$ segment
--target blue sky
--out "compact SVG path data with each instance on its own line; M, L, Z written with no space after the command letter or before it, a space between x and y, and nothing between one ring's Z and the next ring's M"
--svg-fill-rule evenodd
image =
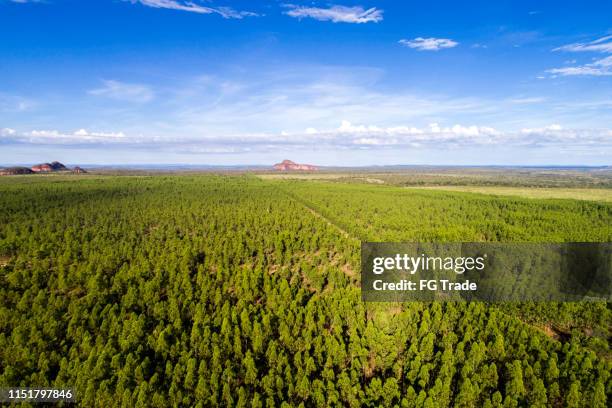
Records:
M426 164L611 165L612 145L612 2L499 1L450 2L349 1L323 2L156 0L122 1L0 0L0 161L0 166L58 160L70 163L128 164L161 163L214 164L270 164L286 158L323 165Z

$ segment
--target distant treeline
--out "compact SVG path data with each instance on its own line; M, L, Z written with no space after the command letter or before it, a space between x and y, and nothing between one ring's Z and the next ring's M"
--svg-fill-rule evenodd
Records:
M336 180L343 182L364 182L364 178L380 180L386 184L401 186L498 186L515 187L537 187L556 188L560 187L573 188L612 188L612 168L608 167L596 168L519 168L473 167L462 168L444 167L424 167L418 167L392 170L383 170L359 171L343 173L338 173Z

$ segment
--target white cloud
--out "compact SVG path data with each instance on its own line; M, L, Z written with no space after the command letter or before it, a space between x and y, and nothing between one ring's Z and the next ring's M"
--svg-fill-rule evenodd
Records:
M84 129L79 129L73 133L73 136L84 139L111 139L109 140L125 139L126 135L122 132L90 132Z
M547 72L554 75L569 76L612 76L612 56L608 56L608 57L594 61L593 63L585 64L580 66L556 68L547 70Z
M556 124L552 124L544 127L536 128L525 128L521 129L521 133L526 134L540 133L552 131L560 131L564 128L560 125Z
M554 146L568 148L585 146L612 147L612 129L566 129L557 124L536 128L526 128L511 132L505 132L486 126L465 125L443 126L433 122L425 127L401 126L383 127L363 124L355 125L347 121L342 121L338 127L320 131L313 128L308 128L301 132L253 133L219 136L171 138L165 138L138 136L128 136L122 132L91 132L83 129L68 133L55 130L36 130L20 133L12 130L8 133L5 128L0 134L0 142L41 145L93 146L98 145L146 148L160 151L215 154L220 153L269 152L304 148L369 149L402 148L435 148L440 149L485 146L497 146L505 148L515 146L540 147L549 147Z
M11 136L4 132L0 145L27 144L74 146L106 146L110 149L137 149L144 152L269 152L292 149L297 152L307 148L331 152L352 149L366 150L393 146L443 148L465 145L489 145L500 146L518 144L557 143L562 146L566 139L570 149L572 143L595 139L610 146L611 134L595 129L599 127L610 128L605 118L610 106L609 98L599 101L600 105L588 106L566 106L551 97L541 111L525 104L539 102L541 95L516 94L502 99L486 99L471 97L456 97L451 94L415 93L402 88L390 88L378 86L385 73L378 69L366 67L295 66L286 65L261 72L255 72L246 77L228 72L220 76L200 74L175 86L156 88L155 101L150 104L129 106L112 104L93 104L93 112L77 110L60 118L39 114L31 122L24 122L19 115L8 117L3 126L17 129ZM579 130L536 128L550 122L571 124ZM88 126L95 126L97 130L77 130ZM520 130L530 126L530 132Z
M123 141L128 141L127 136L122 132L92 132L82 129L72 132L64 132L56 130L32 130L27 132L19 133L11 129L8 129L13 132L0 132L0 136L4 136L7 140L19 143L40 144L50 144L70 145L93 144L121 143ZM135 140L131 140L133 143Z
M331 6L328 8L310 7L288 4L284 6L290 9L284 13L294 18L312 18L321 21L331 21L335 23L360 23L379 22L383 20L383 11L374 7L367 10L360 6L349 7L336 5Z
M100 88L94 89L87 92L91 95L100 96L123 101L139 103L148 102L154 98L154 93L148 86L140 84L134 84L126 83L114 80L105 80L103 82L104 86Z
M441 49L450 48L456 47L459 43L455 41L450 39L440 38L428 38L418 37L412 40L402 39L398 42L404 46L422 51L437 51Z
M201 88L187 87L195 93L182 96L176 110L167 114L164 119L168 121L167 129L161 131L166 134L181 135L212 134L229 135L237 133L286 131L295 132L311 127L318 129L332 128L341 118L356 123L373 123L393 125L414 121L421 124L431 121L451 120L461 122L468 115L492 112L501 108L494 104L474 98L452 98L447 95L413 94L401 89L380 91L376 86L381 74L378 70L364 67L330 67L311 66L296 71L287 66L247 80L238 80L238 92L227 94L219 85L221 78L213 80L211 84Z
M251 16L258 16L258 14L247 11L237 11L229 7L209 7L198 4L192 1L172 0L124 0L133 3L139 3L145 6L156 8L177 10L201 14L217 14L228 19L240 19Z
M612 148L612 129L566 129L559 125L554 124L549 126L537 128L528 128L522 129L516 137L523 145L536 146L540 147L547 146L557 146L565 148L580 147L585 147L595 148L599 151Z
M584 43L575 43L566 45L553 49L553 51L583 52L588 51L595 52L599 52L612 53L612 35L609 35L590 42Z
M547 99L544 97L521 97L517 98L514 98L509 100L510 103L519 105L530 104L535 104L545 102Z
M503 147L514 146L529 146L533 147L560 146L567 148L589 145L596 145L601 148L612 147L612 129L565 129L559 125L555 124L539 128L527 128L516 131L503 132L488 126L466 126L458 124L453 126L442 126L436 123L431 123L428 127L418 128L405 126L387 127L382 127L359 125L355 126L345 121L337 129L325 132L319 136L326 136L317 141L322 144L326 139L335 138L337 143L371 148L386 146L430 147L443 148L466 146L488 146L495 145ZM313 137L318 135L309 135Z
M374 147L394 146L398 147L407 146L415 147L420 146L434 146L447 147L451 145L465 144L488 145L503 137L502 133L490 127L454 125L450 127L445 127L433 122L425 128L419 128L412 126L401 126L383 127L368 125L354 125L347 121L342 121L338 128L309 135L316 138L318 143L332 140L336 144L347 146Z
M604 69L587 66L581 66L577 67L556 68L546 71L554 75L569 76L608 76L612 75L612 72L608 69Z
M546 71L554 76L612 76L612 55L604 58L598 59L591 63L569 67L554 68ZM553 51L586 52L595 52L612 53L612 34L598 39L588 43L576 43L567 45L553 49ZM575 63L577 60L572 60L565 63Z
M11 136L15 135L16 131L14 129L8 128L4 128L0 129L0 136Z
M36 107L36 102L32 100L24 98L20 96L0 92L0 112L23 112L28 111Z

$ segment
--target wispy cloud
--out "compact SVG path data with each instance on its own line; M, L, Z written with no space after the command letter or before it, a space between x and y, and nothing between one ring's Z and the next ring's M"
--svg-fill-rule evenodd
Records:
M580 66L556 68L548 70L546 71L554 75L569 76L612 76L612 56L608 56L608 57L594 61L593 63L585 64Z
M462 125L442 126L434 122L423 128L404 126L384 127L361 125L354 125L344 120L338 128L326 131L304 132L304 137L314 138L318 144L332 141L342 147L379 148L387 146L396 147L443 147L447 148L471 146L524 146L541 147L562 145L568 147L591 145L598 145L602 147L612 147L612 129L565 129L559 125L555 124L539 128L527 128L511 132L504 132L488 126ZM291 138L296 141L296 134Z
M119 143L123 141L127 141L126 135L122 132L91 132L84 129L80 129L73 132L64 132L56 130L35 130L19 133L13 130L12 134L3 135L24 143L43 144L65 144L72 145L98 143L100 144L113 143Z
M202 14L217 14L228 19L240 19L251 16L258 16L258 14L250 11L238 11L228 7L210 7L199 4L193 1L171 0L124 0L133 3L139 3L145 6L156 8L176 10Z
M14 129L8 128L4 128L0 129L0 136L12 136L16 134L16 132Z
M171 87L156 86L155 93L145 85L106 80L100 88L90 91L95 95L133 101L153 100L145 105L108 104L114 107L105 114L97 102L71 114L61 121L45 114L30 124L6 115L0 128L14 129L0 132L0 145L53 146L64 148L106 148L110 150L187 154L273 154L279 151L325 150L329 152L350 150L357 152L371 149L416 148L431 149L460 148L466 146L496 146L501 149L507 146L559 146L570 149L574 146L602 146L610 151L612 132L600 113L609 111L610 104L594 107L556 107L554 98L548 96L542 112L535 105L545 100L541 94L514 94L502 99L463 97L379 86L385 74L380 68L329 66L284 66L249 74L248 78L228 71L221 75L202 73ZM552 122L573 123L574 129L545 125ZM90 118L88 109L95 108Z
M553 49L553 51L583 52L589 51L592 52L599 52L612 53L612 35L606 36L587 43L575 43L566 45Z
M12 129L0 129L0 144L20 144L82 146L118 146L188 153L208 153L215 154L226 153L271 152L301 148L330 148L346 150L382 149L407 147L412 148L455 148L484 146L547 147L562 146L569 149L576 147L596 146L600 149L612 147L612 129L565 129L557 124L536 128L526 128L511 132L504 132L488 126L462 125L444 126L434 123L422 128L406 126L381 127L373 125L355 125L348 121L342 121L338 127L325 130L320 130L310 127L300 132L248 133L222 137L218 136L184 137L161 138L157 137L129 136L121 132L91 132L83 129L73 132L63 132L56 130L35 130L27 132L17 132Z
M401 90L385 91L378 89L377 82L383 74L377 69L353 66L349 67L310 66L305 69L294 70L291 66L276 69L261 75L254 74L249 81L239 79L229 82L220 77L212 79L200 88L193 84L185 86L194 93L183 94L175 112L165 118L178 126L173 128L173 134L192 134L211 133L229 135L239 132L287 130L293 132L310 127L328 128L343 118L355 123L366 122L393 125L410 119L420 123L436 120L462 120L459 115L464 117L495 110L494 104L470 98L452 98L447 95L417 94Z
M383 11L376 8L365 9L360 6L349 7L336 5L331 6L327 8L312 7L300 6L291 4L287 4L283 6L290 9L284 13L290 16L301 19L304 18L312 18L321 21L331 21L335 23L360 23L379 22L383 20Z
M517 97L519 98L514 98L509 100L510 103L515 104L521 105L528 104L536 104L541 103L546 101L546 97Z
M19 96L0 92L0 112L13 112L11 113L28 111L36 106L36 102L32 100Z
M554 76L558 75L565 76L612 76L612 55L607 57L598 59L592 62L578 66L555 68L546 71ZM578 52L589 52L612 53L612 34L587 43L575 43L555 48L553 51ZM577 60L572 60L573 64Z
M437 51L441 49L451 48L456 47L459 43L453 40L444 38L428 38L418 37L411 40L406 39L402 39L398 42L404 46L421 51Z
M150 101L154 98L154 93L147 85L126 83L114 80L105 80L103 83L103 87L90 90L88 93L92 95L104 97L122 101L138 103L144 103Z
M487 99L426 92L417 92L399 88L387 89L381 86L385 72L369 67L336 67L312 65L307 67L285 66L251 74L248 79L241 74L235 76L229 72L223 75L201 74L170 88L156 88L155 100L145 105L123 106L119 115L112 109L102 120L85 122L73 118L63 124L78 128L92 125L118 127L127 135L140 134L165 138L182 138L197 137L233 140L239 136L260 134L264 137L285 133L297 135L309 128L320 129L334 129L341 120L387 128L400 127L406 124L420 128L429 123L460 123L493 124L501 129L514 129L526 123L537 125L553 120L562 122L579 115L575 126L601 126L605 124L602 119L594 119L595 125L589 124L585 117L601 118L597 112L607 108L588 109L567 107L550 112L555 101L547 99L546 105L536 106L544 101L542 94L516 94L503 99ZM17 122L6 122L4 126L17 128ZM152 119L149 112L160 112ZM36 126L45 126L45 121L39 121ZM95 117L101 117L98 110Z

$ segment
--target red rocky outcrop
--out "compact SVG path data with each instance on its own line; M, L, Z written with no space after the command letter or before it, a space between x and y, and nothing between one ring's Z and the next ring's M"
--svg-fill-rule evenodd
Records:
M23 167L18 167L0 168L0 176L5 175L39 174L49 173L56 172L62 172L66 173L71 171L78 174L83 173L87 173L85 170L77 166L71 170L58 161L54 161L50 163L44 163L33 166L31 168Z
M274 170L285 171L314 171L319 169L316 166L307 164L299 164L294 162L290 160L283 160L282 162L274 165Z
M31 170L36 173L41 173L59 171L64 171L68 170L63 164L57 161L53 161L52 163L43 163L32 167Z

